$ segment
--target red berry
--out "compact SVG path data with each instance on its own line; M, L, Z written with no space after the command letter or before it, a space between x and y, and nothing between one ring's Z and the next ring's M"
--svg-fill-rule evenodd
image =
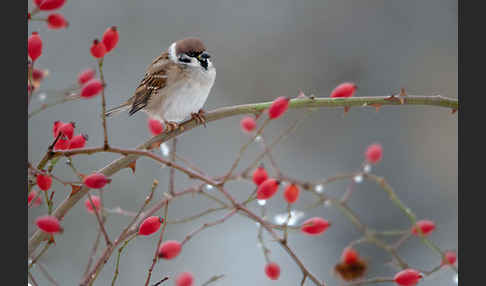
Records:
M257 191L257 198L260 200L265 200L270 198L275 195L277 191L280 184L280 181L277 180L272 178L269 178L259 185Z
M102 41L106 48L106 53L110 52L112 50L116 47L117 44L119 39L119 35L116 26L111 27L107 28L103 35L102 40Z
M284 192L284 197L286 201L290 204L296 202L299 196L300 191L298 186L294 184L291 184L287 186Z
M163 132L163 127L162 123L158 120L154 118L149 118L148 123L148 127L152 135L155 136Z
M55 145L54 146L54 151L63 150L67 150L69 147L69 139L65 138L59 138Z
M382 156L383 150L381 145L376 143L369 146L368 147L365 153L365 157L368 162L371 163L375 164L379 162L382 158Z
M394 280L398 285L403 286L413 286L417 284L422 277L422 274L416 270L412 269L406 269L399 272L395 275Z
M53 130L52 128L53 133L53 137L56 139L59 134L60 131L62 134L61 139L63 139L63 137L68 137L66 138L70 139L73 137L75 125L74 122L65 123L61 121L55 121L53 125Z
M258 186L264 182L268 177L268 175L266 171L263 166L264 165L261 165L254 171L253 176L253 182Z
M436 227L434 222L429 220L421 220L416 222L416 227L415 225L412 229L412 233L415 235L419 235L417 228L417 226L419 227L423 235L426 236L430 234L435 228Z
M31 36L28 39L28 54L32 61L34 62L42 53L42 40L38 33L37 32L33 32Z
M93 189L99 189L104 187L107 183L111 182L111 179L105 177L105 175L101 173L93 173L89 175L85 177L84 177L83 181L86 186Z
M455 252L453 251L446 251L444 254L443 264L448 264L452 265L456 262L457 258L457 256Z
M34 206L38 206L42 203L42 199L41 196L35 191L33 190L29 193L28 198L28 204L29 206L34 198L35 198L35 201L31 204Z
M101 207L101 201L100 197L95 195L91 195L92 203L91 202L88 196L84 203L86 210L90 213L94 213L94 210L95 208L98 213Z
M341 98L352 97L357 88L357 87L354 83L346 82L337 86L331 93L330 97L333 98Z
M247 116L242 119L240 123L242 130L246 132L250 132L254 130L256 126L256 122L254 118L249 116Z
M93 69L89 68L80 72L78 76L78 83L81 85L85 84L87 82L93 78L96 73L97 72Z
M318 217L314 217L307 220L302 224L301 230L304 234L311 235L317 235L321 234L325 231L326 231L330 224L327 220Z
M47 70L33 69L32 74L32 79L35 81L40 81L48 74Z
M45 232L50 233L55 233L61 231L61 227L59 222L57 218L53 216L49 216L45 215L47 216L42 216L37 218L36 220L36 224L38 228Z
M95 96L100 93L103 88L103 85L101 81L97 79L92 79L83 85L80 96L83 98L91 98Z
M35 0L36 4L38 3L36 2L40 2L38 5L40 9L41 10L45 11L50 10L55 10L60 8L65 4L66 0L45 0L41 1Z
M45 191L49 190L52 184L52 179L49 175L39 174L37 176L37 184L40 189L44 191Z
M193 275L189 272L183 272L177 276L175 282L176 282L176 286L192 286L193 284L193 279L194 281Z
M62 136L64 136L68 138L69 139L73 138L74 130L75 126L73 122L67 123L62 123L62 121L60 125L59 123L57 129L56 127L55 137L57 137L59 133L62 133Z
M98 58L103 58L107 51L105 45L97 39L95 39L90 49L90 51L93 57Z
M289 106L289 103L290 99L286 97L279 97L274 100L269 108L268 112L270 120L271 119L275 119L279 117L284 114L287 110Z
M273 262L269 263L265 266L265 272L269 279L273 280L277 280L279 278L280 274L280 268L278 264Z
M84 147L88 137L87 136L87 135L80 134L73 137L72 138L69 142L69 146L68 149L84 148L82 147Z
M55 121L53 124L53 130L52 128L53 133L53 137L56 138L58 133L58 128L63 124L65 124L61 121Z
M341 258L342 263L344 263L350 265L355 264L358 260L359 256L356 250L355 250L350 247L348 247L343 250L343 252Z
M69 24L62 14L58 13L51 13L47 18L47 20L48 28L53 29L60 29L68 26Z
M158 257L166 259L172 259L178 256L181 250L181 244L177 241L172 240L168 240L163 243L160 247L158 253Z
M149 235L155 233L160 227L164 220L160 217L154 216L152 216L145 219L140 226L138 234L141 235Z

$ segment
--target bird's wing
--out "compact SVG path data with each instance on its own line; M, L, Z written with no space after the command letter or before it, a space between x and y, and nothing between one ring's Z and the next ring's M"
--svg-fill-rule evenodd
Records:
M159 92L168 86L168 84L173 82L178 79L174 78L177 73L175 71L179 66L169 59L168 53L164 52L150 64L144 76L131 99L129 100L131 103L131 108L128 115L132 115L147 106L148 102L152 99L152 97L162 93Z

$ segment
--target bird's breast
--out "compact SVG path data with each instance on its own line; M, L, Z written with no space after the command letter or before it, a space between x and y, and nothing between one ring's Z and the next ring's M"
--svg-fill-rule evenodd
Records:
M215 68L206 71L191 75L188 80L185 81L177 87L167 94L159 112L161 118L167 121L181 122L187 118L193 113L197 113L203 106L207 99L215 79Z

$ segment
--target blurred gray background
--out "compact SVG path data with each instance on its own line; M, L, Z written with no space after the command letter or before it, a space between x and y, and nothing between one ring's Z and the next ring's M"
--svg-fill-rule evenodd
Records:
M214 58L217 74L216 82L205 106L206 110L237 104L268 101L278 96L296 96L299 88L307 94L326 97L335 86L344 81L354 81L360 86L356 96L385 96L404 87L410 94L458 96L457 1L444 0L416 1L317 1L278 0L160 1L85 0L68 2L61 10L70 23L68 30L48 30L43 22L29 22L29 31L39 31L44 41L44 52L35 65L51 71L40 90L62 89L74 83L80 70L97 65L89 53L92 40L100 36L108 26L117 25L120 33L119 45L105 59L106 95L109 108L119 104L131 95L149 63L174 41L186 36L199 36L204 40ZM362 162L364 150L369 143L382 142L385 158L372 171L388 180L403 201L415 211L418 217L437 221L437 230L429 237L443 249L456 249L458 225L458 132L457 117L444 107L383 107L378 113L372 108L353 108L344 117L342 109L321 109L313 113L297 131L274 150L273 154L284 172L303 180L314 180L356 170ZM265 263L261 250L257 246L257 226L243 216L235 216L222 225L206 230L190 241L177 259L159 262L155 268L152 281L184 271L192 271L197 286L218 273L227 276L214 285L297 285L302 277L298 267L278 245L266 238L266 242L272 251L271 258L280 264L282 271L279 281L269 281L262 271ZM82 277L97 230L96 218L86 212L82 201L72 209L62 222L65 231L41 260L61 285L77 285ZM179 137L178 153L212 175L221 175L230 167L240 147L249 138L239 130L239 116L207 124L207 128L198 128ZM361 236L355 227L335 209L322 207L306 212L304 219L318 215L332 221L333 225L323 236L311 237L290 233L290 244L310 270L330 285L340 285L330 271L339 258L343 247ZM101 98L71 102L51 108L29 120L29 161L37 164L52 139L52 123L57 120L77 122L76 131L89 134L88 146L102 145ZM136 211L142 205L154 177L161 182L154 199L161 199L167 188L168 170L147 159L140 159L134 176L127 168L116 174L105 192L105 207ZM383 191L371 182L357 185L350 204L360 215L364 222L377 229L403 229L409 226L408 220L387 198ZM129 244L122 255L118 285L141 285L145 280L158 236L150 236ZM133 147L149 138L145 114L139 113L130 118L125 113L108 120L110 143L120 147ZM413 238L399 252L413 267L430 269L439 263L440 257ZM386 264L390 257L381 250L370 245L357 248L369 262L368 277L395 275L396 269ZM169 217L173 219L185 217L215 205L202 197L184 197L169 206ZM74 164L84 173L95 171L119 156L110 154L75 157ZM164 238L180 240L193 229L225 214L221 212L183 225L169 225ZM304 110L293 110L268 128L267 138L275 136L294 120L303 116ZM447 269L426 278L421 285L454 285L452 270ZM107 230L113 239L131 219L125 216L109 215ZM230 193L243 200L254 188L247 183L228 184ZM115 260L112 256L95 284L106 285L112 281ZM285 211L281 192L268 203L270 218ZM28 236L35 231L34 218L47 212L45 205L29 210ZM62 161L54 170L56 176L71 180L76 179ZM68 194L68 189L54 182L56 205ZM262 148L254 143L241 164L245 167ZM342 194L348 183L337 183L325 187L330 194ZM193 183L178 173L175 186L179 190ZM300 210L312 200L306 193L294 208ZM49 284L35 268L33 274L42 285ZM37 96L31 105L31 109L41 104ZM258 210L258 204L252 203L251 209ZM47 92L47 102L54 94Z

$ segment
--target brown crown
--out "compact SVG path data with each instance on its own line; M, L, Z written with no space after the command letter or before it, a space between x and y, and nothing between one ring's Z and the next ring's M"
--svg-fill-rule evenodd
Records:
M178 55L182 53L191 54L191 53L198 54L203 53L206 49L206 48L202 41L198 38L194 37L190 37L182 39L176 42L176 54Z

